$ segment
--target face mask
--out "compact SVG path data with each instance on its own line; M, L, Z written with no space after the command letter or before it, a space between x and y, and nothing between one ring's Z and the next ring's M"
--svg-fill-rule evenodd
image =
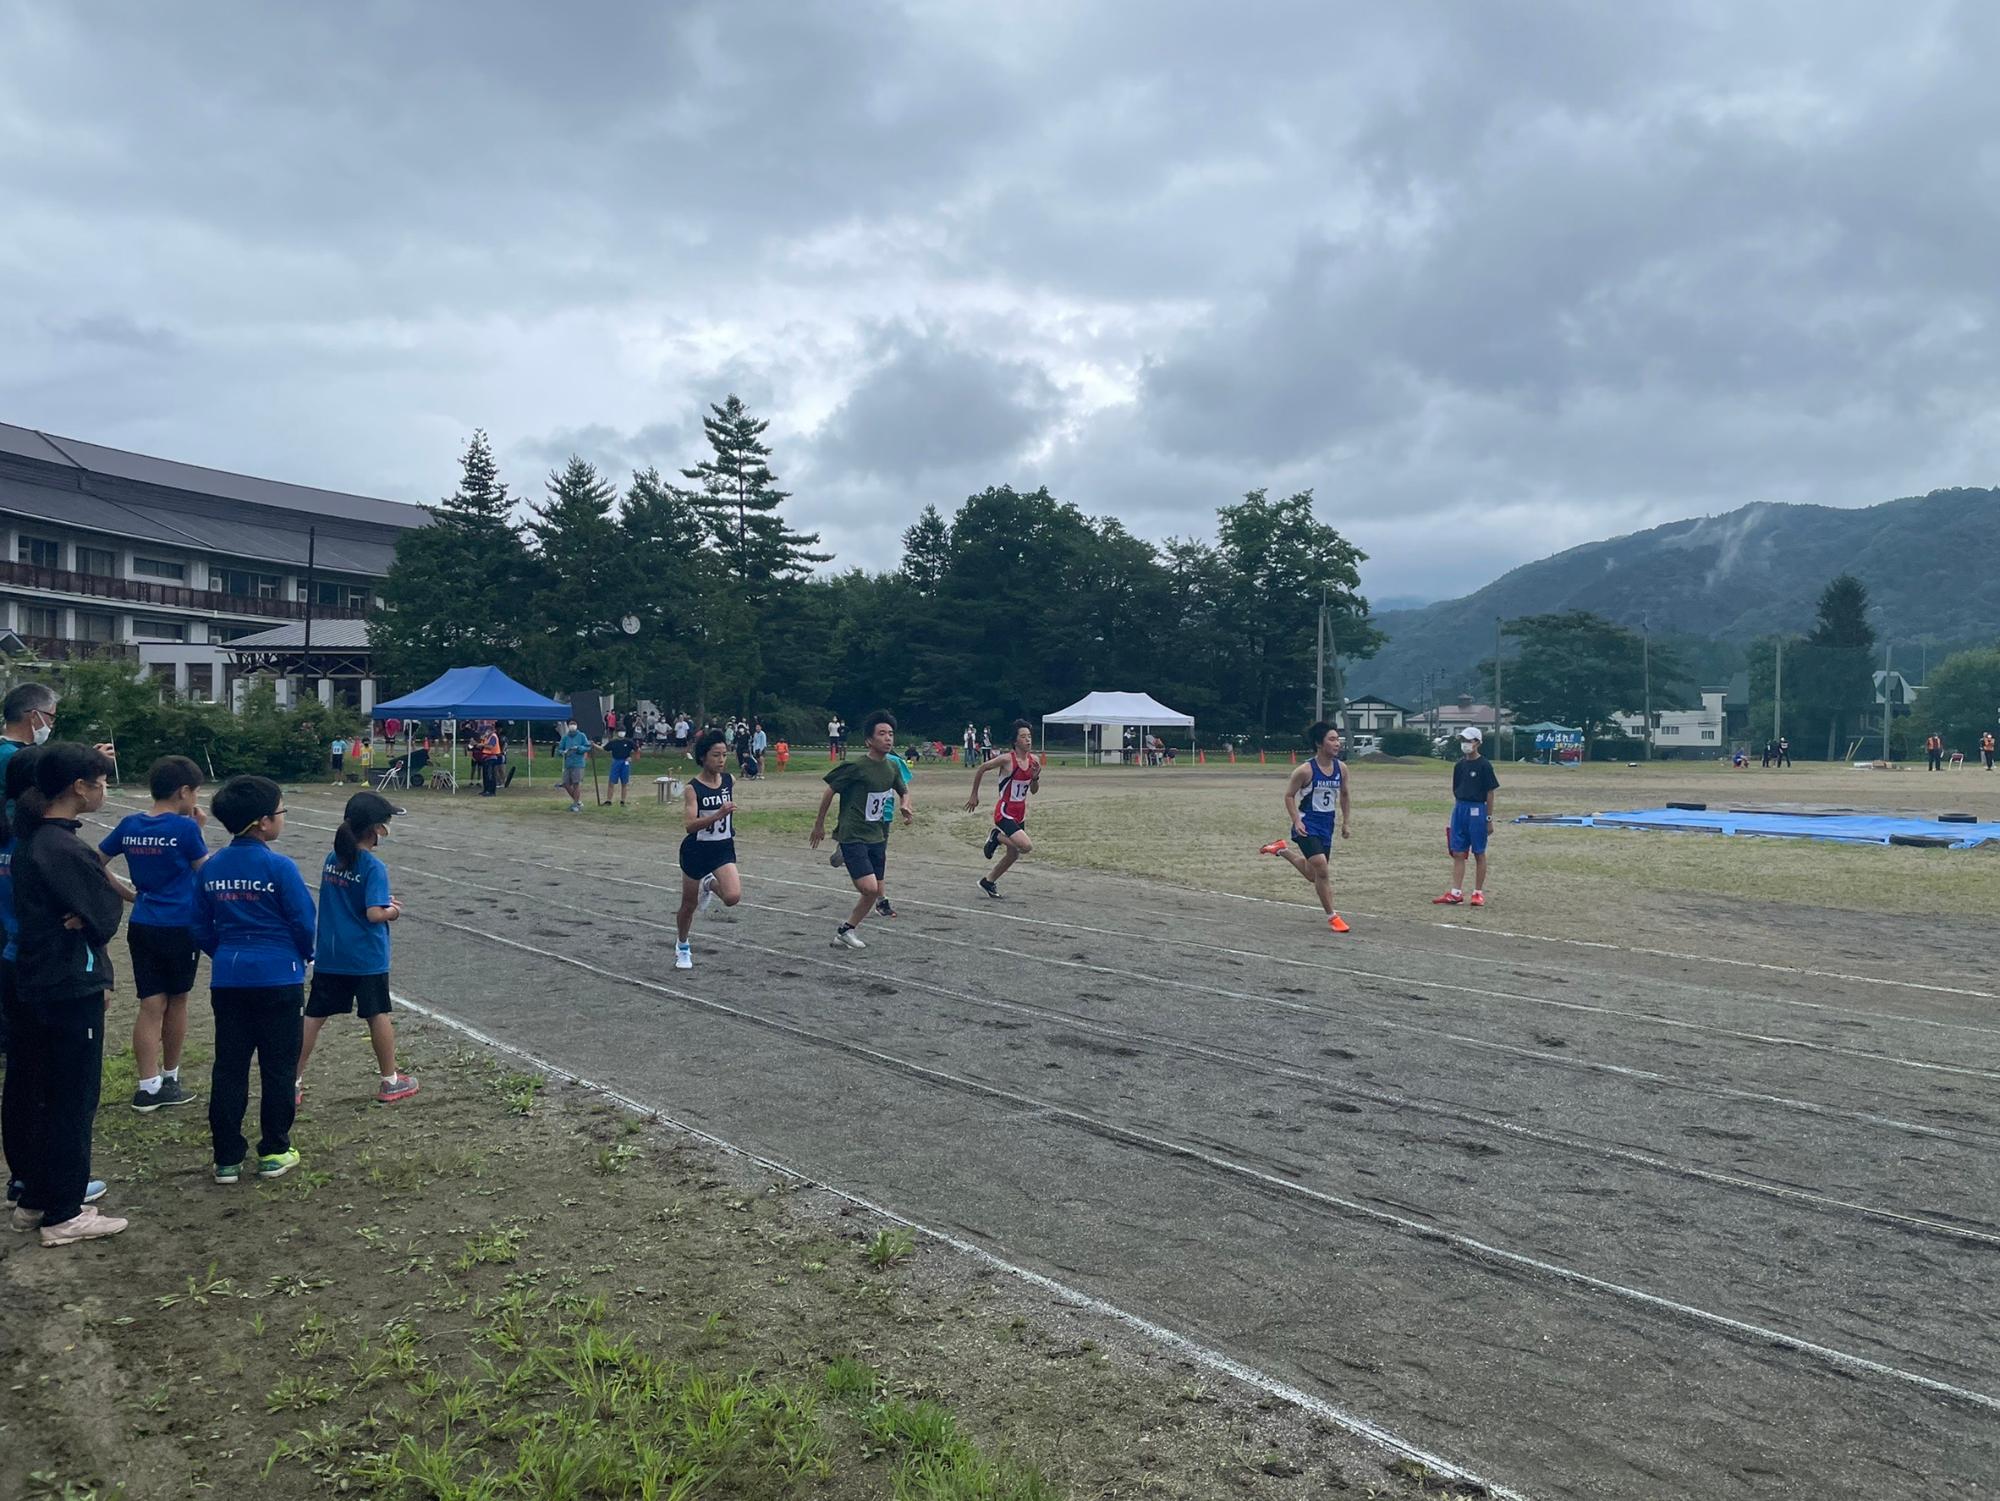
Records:
M52 727L48 725L41 725L34 729L32 736L33 744L40 746L47 742L52 732Z

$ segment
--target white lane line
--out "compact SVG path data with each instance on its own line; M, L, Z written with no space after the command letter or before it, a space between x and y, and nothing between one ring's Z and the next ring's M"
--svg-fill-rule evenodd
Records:
M660 994L689 1006L875 1063L890 1070L967 1093L998 1100L1166 1155L1198 1163L1219 1172L1434 1243L1445 1243L1480 1259L1525 1270L1762 1343L1773 1344L1849 1372L1880 1377L1999 1413L2000 1398L1566 1267L1544 1259L1501 1247L1420 1219L1317 1190L1292 1180L1156 1134L1120 1125L1067 1106L957 1074L640 977L624 974L582 959L448 919L419 914L420 920L508 947L618 983Z
M1329 1093L1498 1131L1553 1147L1599 1156L1766 1197L1804 1203L1821 1210L1848 1212L1944 1237L2000 1247L2000 1234L1710 1169L1632 1149L1539 1129L1473 1110L1424 1101L1392 1092L1354 1085L1268 1055L1226 1049L1101 1022L1057 1008L979 996L881 970L716 934L710 929L703 943L762 954L844 975L875 979L967 1004L1056 1023L1113 1040L1159 1047L1316 1086ZM644 929L678 932L673 924L542 897L535 898L542 905ZM442 883L498 895L518 896L514 890L400 864L400 871ZM755 910L798 916L787 909L745 902Z
M1844 1119L1967 1144L1988 1140L1991 1134L1930 1126L1872 1112L1854 1111L1795 1098L1672 1077L1653 1071L1528 1048L1380 1018L1362 1016L1283 998L1234 990L963 941L907 929L917 941L1005 954L1052 966L1077 969L1276 1008L1435 1038L1474 1048L1585 1071L1599 1072L1685 1091L1776 1106L1827 1118ZM487 852L418 844L445 854L472 854L521 866L678 895L680 887Z
M1526 1496L1420 1447L1389 1430L1179 1332L1001 1256L976 1243L911 1218L907 1215L666 1113L657 1107L587 1078L537 1054L501 1040L430 1005L395 994L395 1003L457 1032L480 1045L519 1059L543 1074L597 1092L630 1111L795 1182L803 1183L877 1217L903 1226L1095 1316L1119 1323L1199 1366L1292 1405L1390 1453L1419 1464L1444 1479L1480 1488L1500 1501L1529 1501Z
M911 898L903 900L905 906L972 914L1143 943L1187 947L1252 961L1397 984L1633 1020L1645 1024L1714 1034L1765 1044L1797 1048L1906 1067L1963 1074L2000 1081L2000 1072L1905 1058L1875 1051L1763 1033L1619 1008L1492 988L1381 973L1351 966L1296 959L1266 952L1060 921L998 913ZM824 883L747 873L743 880L788 885L829 892L836 889ZM1882 1014L1846 1012L1853 1015L1936 1026L1956 1026ZM2000 1029L1967 1026L1961 1029L2000 1036ZM1843 1012L1847 1009L1804 1003L1814 1009Z
M1989 1000L2000 999L2000 992L1906 980L1896 977L1860 974L1611 942L1525 933L1474 924L1396 914L1354 912L1371 920L1432 927L1486 937L1640 955L1696 964L1714 964L1781 974ZM1317 910L1301 902L1167 883L1174 890L1234 901L1309 911ZM1094 878L1127 883L1145 889L1144 884L1122 873L1046 865L1043 869L1061 877ZM928 856L904 856L909 863L940 864ZM1181 914L1186 920L1208 922L1221 921L1198 914ZM1473 955L1453 955L1478 962L1503 963Z
M1348 969L1256 951L1250 951L1162 934L1143 934L1105 928L906 897L908 906L968 914L982 912L993 918L1126 939L1142 943L1162 943L1296 967L1375 978L1366 971ZM1867 1020L2000 1037L2000 1028L1842 1006L1785 997L1753 994L1746 998L1758 1002ZM1663 1026L1702 1029L1769 1043L1840 1052L1864 1059L1882 1059L1908 1066L1952 1069L1951 1065L1928 1064L1864 1050L1728 1029L1706 1024L1611 1008L1598 1008L1608 1015L1622 1016ZM1751 963L1709 955L1696 955L1579 940L1544 938L1539 935L1517 934L1477 925L1432 920L1427 925L1457 931L1688 960L1733 964ZM1895 985L1910 989L1998 1000L2000 995L1975 990L1760 963L1757 968L1809 977L1842 979L1861 983ZM1515 965L1513 960L1416 948L1362 935L1363 941L1434 958L1505 967ZM1592 1009L1584 1004L1503 991L1485 991L1475 987L1456 987L1469 993L1575 1009ZM1205 892L1235 900L1316 912L1305 904L1225 892ZM835 889L821 883L761 874L746 875L745 880L760 880L827 891ZM531 867L581 873L552 863L503 857ZM1455 988L1438 982L1386 976L1408 984L1444 989ZM1691 982L1668 980L1663 983L1714 993L1717 987ZM1361 912L1350 908L1353 915L1384 921L1417 921ZM1216 921L1188 913L1176 913L1175 921ZM476 851L439 845L440 852L467 854ZM1569 970L1603 980L1602 972ZM1983 1077L2000 1078L2000 1074L1986 1072Z

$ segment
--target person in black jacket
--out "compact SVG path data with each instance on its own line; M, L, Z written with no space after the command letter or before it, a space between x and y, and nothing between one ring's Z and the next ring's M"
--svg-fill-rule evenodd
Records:
M124 899L90 845L78 837L81 815L101 809L113 763L99 750L76 742L46 745L35 766L35 784L16 803L13 871L18 937L16 1020L22 1024L10 1066L22 1068L29 1090L30 1136L15 1229L39 1229L43 1246L61 1246L120 1233L128 1221L103 1214L84 1202L89 1176L91 1127L99 1100L107 995L114 979L108 949L123 915Z

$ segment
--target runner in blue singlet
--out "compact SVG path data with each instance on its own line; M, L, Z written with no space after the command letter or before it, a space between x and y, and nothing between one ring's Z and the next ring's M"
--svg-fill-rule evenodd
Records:
M1352 837L1349 798L1349 770L1340 757L1342 742L1339 731L1323 721L1309 727L1306 738L1313 751L1312 758L1294 770L1284 791L1284 804L1292 835L1264 845L1260 852L1285 858L1314 888L1334 932L1347 932L1350 928L1335 909L1328 862L1337 825L1340 837Z

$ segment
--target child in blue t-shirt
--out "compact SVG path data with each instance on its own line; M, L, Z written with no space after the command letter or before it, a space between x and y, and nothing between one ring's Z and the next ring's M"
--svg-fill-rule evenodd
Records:
M208 854L196 792L205 780L198 766L187 757L169 755L155 763L148 776L154 805L149 813L129 813L98 846L105 864L123 855L137 896L127 928L134 986L140 1001L132 1038L137 1085L130 1107L141 1113L195 1102L196 1096L182 1089L178 1070L187 1027L187 1003L197 974L199 951L193 935L195 876Z
M417 1093L417 1080L397 1069L389 978L392 924L402 911L392 894L387 869L374 852L394 816L405 811L377 793L361 791L349 799L321 874L317 947L298 1069L298 1088L302 1092L306 1067L327 1017L355 1013L367 1024L381 1079L374 1099L389 1104Z
M198 876L194 930L198 946L210 955L215 1032L209 1115L217 1183L234 1184L241 1179L247 1145L242 1131L252 1057L258 1060L261 1082L258 1177L275 1178L298 1165L300 1158L289 1142L298 1102L296 1085L302 1033L305 968L315 953L315 922L312 898L294 862L268 848L283 833L285 809L281 787L265 777L236 776L224 783L211 800L211 812L233 837L230 844L210 857Z

